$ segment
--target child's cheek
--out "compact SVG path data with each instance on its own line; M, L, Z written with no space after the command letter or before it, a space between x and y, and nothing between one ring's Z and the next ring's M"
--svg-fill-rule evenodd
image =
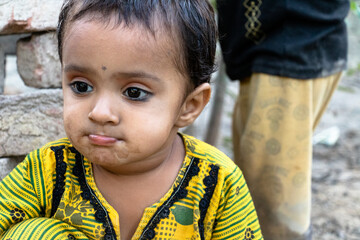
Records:
M64 126L66 134L70 141L73 142L73 141L72 137L73 138L72 134L74 131L73 127L71 123L72 122L67 121L67 119L64 115Z

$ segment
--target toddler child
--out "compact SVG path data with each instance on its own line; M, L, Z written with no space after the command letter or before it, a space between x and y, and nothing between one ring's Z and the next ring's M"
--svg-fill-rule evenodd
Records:
M179 128L190 125L198 117L210 98L210 77L213 71L216 46L216 27L213 11L207 0L69 0L64 3L59 19L58 30L58 47L62 68L62 81L64 101L64 125L67 137L51 143L30 153L0 184L0 235L4 239L243 239L262 239L257 217L244 177L238 167L220 151L194 138L178 132Z

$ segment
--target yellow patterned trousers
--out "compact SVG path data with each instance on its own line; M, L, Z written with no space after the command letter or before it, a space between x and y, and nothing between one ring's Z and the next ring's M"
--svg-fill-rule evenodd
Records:
M311 180L312 158L312 137L313 131L325 109L341 77L341 73L322 78L307 80L292 79L264 74L256 73L240 83L240 91L234 111L233 118L233 140L235 161L243 171L255 204L264 238L268 240L280 240L307 239L306 235L309 229L311 213Z

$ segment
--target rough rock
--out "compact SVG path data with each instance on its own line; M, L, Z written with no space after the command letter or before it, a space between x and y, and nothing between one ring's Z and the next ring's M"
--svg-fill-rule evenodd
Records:
M46 143L65 136L63 127L62 110L63 103L61 89L55 90L43 90L17 95L0 95L0 157L19 156L25 155L31 151L42 146Z
M5 80L5 55L1 45L0 46L0 94L2 94L4 90Z
M19 74L27 86L38 88L61 88L61 66L57 51L57 41L55 31L50 33L42 34L33 34L31 37L20 39L17 45L17 66Z
M17 165L19 163L23 160L24 160L24 156L20 156L22 157L6 158L0 158L0 167L1 165L0 172L0 181L8 175Z
M3 94L5 90L5 79L7 78L6 73L7 70L6 65L6 61L7 55L15 55L16 53L16 43L18 39L23 38L29 36L29 34L17 34L13 35L8 35L0 36L0 94Z
M55 30L56 28L58 17L63 1L61 0L2 0L0 3L1 12L0 13L0 34L11 34L18 33L37 32L44 31Z
M29 34L15 34L13 35L1 35L0 38L0 44L3 50L6 55L15 55L16 53L16 42L21 38L27 37L31 35Z

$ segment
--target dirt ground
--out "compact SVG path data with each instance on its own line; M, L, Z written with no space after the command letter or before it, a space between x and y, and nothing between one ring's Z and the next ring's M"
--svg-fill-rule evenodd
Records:
M356 240L360 240L360 128L360 72L351 76L344 76L337 91L335 93L318 127L315 132L315 137L323 136L323 142L314 145L313 154L313 159L312 196L312 216L313 240L333 240L337 239ZM339 137L337 141L333 146L331 142L332 138L336 139L338 135Z

